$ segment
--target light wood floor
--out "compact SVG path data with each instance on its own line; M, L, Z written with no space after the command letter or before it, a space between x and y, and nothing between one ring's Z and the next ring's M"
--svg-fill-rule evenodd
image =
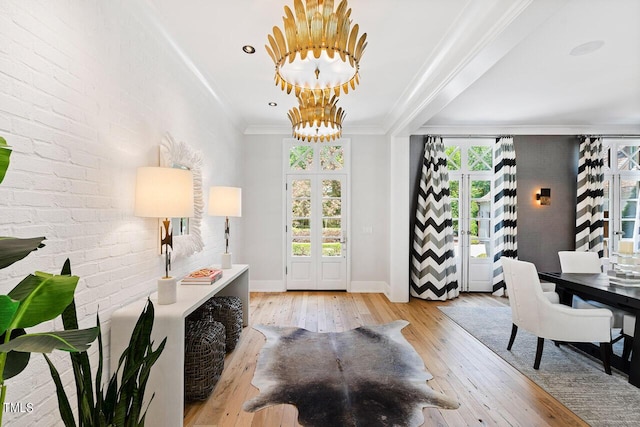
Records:
M251 323L301 327L312 331L337 332L368 324L380 324L399 319L408 320L411 324L403 329L403 334L421 356L434 378L428 382L429 387L459 399L461 406L456 410L424 409L425 426L588 426L581 419L479 342L438 310L441 305L468 305L491 306L508 304L505 299L484 294L465 294L454 300L447 302L412 299L408 304L392 304L381 294L354 294L339 292L290 292L286 293L251 293ZM241 407L244 401L258 394L258 390L250 384L254 373L258 354L265 341L263 335L247 326L236 349L227 357L222 377L208 401L186 405L184 426L291 427L298 426L296 408L290 405L280 405L252 413L244 412Z

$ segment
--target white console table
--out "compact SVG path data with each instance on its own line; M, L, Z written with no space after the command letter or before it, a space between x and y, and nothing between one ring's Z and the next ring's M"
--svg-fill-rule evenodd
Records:
M211 285L178 285L177 302L169 305L158 305L156 292L150 298L154 305L155 317L152 333L155 348L167 337L165 348L156 363L152 366L150 376L145 390L144 409L155 391L155 395L147 413L145 424L151 426L170 427L183 425L184 399L184 360L185 318L210 298L214 296L236 296L241 298L243 307L243 326L249 325L249 267L245 265L235 265L230 269L223 270L223 277ZM147 301L146 298L134 302L114 312L111 319L110 348L110 373L116 372L119 357L127 346L136 321L142 312Z

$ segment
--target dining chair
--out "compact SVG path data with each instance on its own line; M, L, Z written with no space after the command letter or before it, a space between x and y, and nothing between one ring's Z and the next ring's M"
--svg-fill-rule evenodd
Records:
M544 338L562 342L596 342L600 344L601 355L605 373L611 374L610 362L611 356L611 324L612 312L607 309L578 309L559 304L553 304L544 295L539 280L536 268L532 263L501 257L506 287L509 293L509 301L512 312L512 330L507 349L511 351L518 329L521 328L537 336L537 346L534 364L534 369L539 369L544 345Z
M578 251L558 251L562 273L586 273L597 274L602 273L600 256L596 252ZM586 300L574 294L572 302L572 307L581 309L600 308L606 308L612 311L613 315L613 321L612 328L623 328L623 316L630 314L623 310L592 300Z

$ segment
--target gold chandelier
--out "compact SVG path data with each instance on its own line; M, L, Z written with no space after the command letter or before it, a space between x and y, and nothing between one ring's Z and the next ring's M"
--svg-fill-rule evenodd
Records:
M327 97L331 91L338 97L341 92L348 93L350 86L353 90L359 82L359 62L366 46L366 32L358 39L359 27L357 23L351 28L350 11L345 0L341 1L335 11L333 10L334 0L306 0L306 8L301 0L294 0L294 12L286 5L284 9L284 32L277 26L273 26L273 35L268 35L269 44L264 46L276 65L275 83L288 93L293 90L297 97L305 90L325 90Z
M338 96L334 95L330 99L323 90L317 90L315 91L303 91L298 98L299 104L298 108L295 107L289 111L288 116L291 122L293 131L293 136L299 140L307 142L323 142L337 139L341 137L342 133L342 123L346 113L342 108L337 107Z

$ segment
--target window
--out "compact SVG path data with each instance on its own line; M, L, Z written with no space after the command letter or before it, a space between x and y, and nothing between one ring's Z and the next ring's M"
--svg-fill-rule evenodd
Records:
M621 239L632 241L634 251L640 251L640 216L640 139L625 139L603 138L604 188L603 213L604 221L604 256L608 257L611 251L616 252Z

